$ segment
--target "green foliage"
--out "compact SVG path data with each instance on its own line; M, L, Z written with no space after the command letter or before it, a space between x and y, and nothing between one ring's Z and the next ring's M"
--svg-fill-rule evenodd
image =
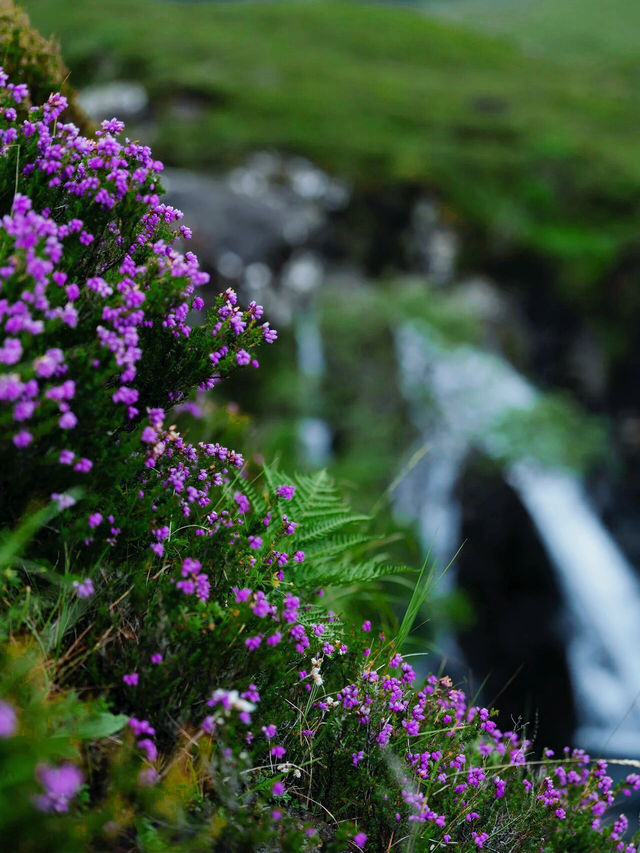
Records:
M542 396L530 410L517 409L507 412L500 421L492 426L492 432L500 434L501 459L506 463L519 460L527 456L551 467L565 467L586 473L595 463L605 457L606 439L606 427L595 416L589 416L566 395L548 393Z
M272 490L282 483L291 482L296 484L296 492L291 503L292 517L298 520L299 526L292 538L292 548L303 550L306 556L305 562L295 570L295 581L299 587L337 586L368 583L378 578L407 571L407 567L390 563L387 555L379 551L380 540L376 536L365 533L363 525L371 520L368 516L352 513L349 506L339 493L326 471L320 471L313 475L296 475L291 478L285 477L275 469L265 468L265 476ZM365 559L361 558L365 552L374 550L373 554ZM358 532L343 532L352 529L357 524Z

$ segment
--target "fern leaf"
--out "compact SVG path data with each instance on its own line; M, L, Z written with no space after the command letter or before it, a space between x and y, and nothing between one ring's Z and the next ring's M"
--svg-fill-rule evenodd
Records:
M336 585L344 585L368 583L379 578L407 571L407 567L387 562L345 560L327 565L304 565L297 570L295 574L296 583L301 586Z

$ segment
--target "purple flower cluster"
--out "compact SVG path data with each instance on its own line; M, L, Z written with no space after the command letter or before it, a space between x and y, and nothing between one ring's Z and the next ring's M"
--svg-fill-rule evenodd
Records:
M270 602L262 590L253 591L249 588L233 587L235 603L243 605L259 620L259 633L246 638L245 645L249 651L257 650L264 640L267 647L278 646L285 638L299 654L306 654L313 641L316 645L318 654L330 655L340 648L347 648L338 640L334 640L333 644L325 639L320 646L318 638L330 633L336 634L334 627L330 622L313 626L310 639L309 632L309 625L301 620L302 616L300 612L301 602L299 597L287 592L278 607ZM311 679L316 683L323 683L316 677ZM305 686L310 690L311 684ZM304 678L308 677L305 671Z
M186 558L183 563L181 572L183 580L176 582L176 588L180 589L185 595L194 595L202 601L208 600L210 592L210 585L208 575L200 571L201 569L201 562L192 558Z
M44 812L67 812L71 801L81 786L83 781L82 772L72 764L64 764L58 767L47 765L40 765L37 770L37 778L44 788L44 793L35 797L35 803L38 809Z
M0 701L0 738L4 739L12 737L16 733L18 724L16 711L12 705L4 701Z
M491 804L519 786L532 798L530 808L547 810L560 832L568 818L588 814L592 830L602 835L602 843L615 842L615 850L630 851L623 839L628 823L623 815L609 828L603 827L602 816L615 800L614 786L604 761L593 762L582 750L565 750L565 759L557 763L551 776L538 775L528 764L527 753L531 743L512 731L500 731L488 709L468 704L464 692L454 687L449 679L429 676L423 689L415 690L416 673L400 654L394 653L385 665L379 662L377 667L366 666L355 683L348 684L334 694L326 694L315 701L305 715L306 733L311 736L325 725L330 714L335 727L340 716L344 727L353 718L362 730L362 747L351 755L351 764L357 769L376 751L393 745L406 762L407 773L400 794L405 806L405 820L430 826L428 838L442 846L459 845L461 836L477 849L485 848L495 829L483 825L483 819L494 821ZM248 589L236 590L236 602L253 603L256 612L257 596ZM284 605L295 622L300 602L287 593ZM640 775L629 774L621 793L640 789ZM268 741L276 736L276 727L272 723L261 728ZM318 674L323 658L312 658L311 677ZM287 749L269 746L269 756L281 758ZM306 670L298 672L302 683L310 677ZM295 765L281 765L278 769L291 770ZM322 677L314 682L322 687Z
M147 786L155 784L158 778L157 769L153 766L158 757L158 750L154 740L156 732L154 727L145 719L141 720L135 717L130 717L129 725L137 739L138 737L137 746L142 752L145 759L151 766L143 768L139 777L140 784Z
M147 147L120 137L125 126L115 119L103 122L94 138L83 137L73 124L60 121L67 99L53 94L42 108L32 108L24 118L11 104L24 101L26 88L9 84L0 69L0 163L20 149L19 188L10 211L0 220L0 421L14 426L4 433L18 450L27 451L60 466L58 496L73 483L68 472L99 477L95 459L82 452L91 442L84 438L93 418L108 418L111 436L129 421L148 419L142 430L145 465L153 468L165 453L175 461L167 466L168 483L184 516L189 516L191 503L207 506L210 480L203 474L211 464L203 458L197 472L189 470L195 453L175 431L163 431L164 410L145 406L145 392L138 382L150 329L157 329L154 340L164 333L178 346L193 334L187 320L190 310L203 308L203 300L194 291L209 280L192 252L180 253L172 245L176 239L189 237L189 229L174 227L183 214L161 202L158 174L163 168ZM206 330L210 343L201 345L193 365L201 389L212 389L226 370L239 365L259 366L249 353L260 341L273 342L278 334L261 320L264 309L252 302L244 312L230 289L220 299ZM101 508L88 514L86 543L99 534L112 546L121 532L110 513ZM201 447L201 456L213 456L230 465L241 467L242 456L212 445ZM180 401L182 389L169 389L167 407ZM37 209L38 199L55 197L56 205ZM162 554L162 540L155 535L154 551ZM215 485L221 485L221 474L210 477Z

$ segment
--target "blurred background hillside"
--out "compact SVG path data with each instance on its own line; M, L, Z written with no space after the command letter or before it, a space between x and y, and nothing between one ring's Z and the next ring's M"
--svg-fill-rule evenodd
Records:
M263 303L280 336L259 379L198 402L204 416L198 428L249 436L291 470L325 466L345 484L357 509L374 514L394 557L418 566L426 554L439 572L452 562L414 640L425 670L441 662L487 704L499 698L503 714L528 721L542 742L640 755L640 398L640 43L640 6L632 0L440 0L426 3L302 2L166 2L162 0L25 0L22 4L41 33L58 37L82 106L95 121L116 115L166 163L169 198L194 225L194 248L215 280L210 295L228 284ZM353 609L378 604L384 621L394 621L410 593L412 578L397 577L364 591L346 591L336 605Z

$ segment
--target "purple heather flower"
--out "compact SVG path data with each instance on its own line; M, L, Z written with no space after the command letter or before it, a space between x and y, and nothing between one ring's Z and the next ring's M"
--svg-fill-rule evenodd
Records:
M236 603L240 603L245 602L251 597L252 590L248 588L239 589L237 588L233 588L235 595L235 599Z
M29 96L29 90L26 84L23 83L19 84L15 84L9 83L7 87L12 92L12 96L15 102L19 104L20 103Z
M72 585L76 592L77 597L80 599L88 598L94 595L95 591L93 583L91 579L87 578L80 582L75 580Z
M212 716L207 716L203 721L201 725L202 730L207 734L213 734L216 728L215 718Z
M129 674L125 674L122 679L125 684L132 686L136 686L139 681L139 674L134 672Z
M367 835L363 832L357 832L353 837L353 841L359 848L363 849L366 843L367 839Z
M156 784L160 777L158 772L155 767L144 767L138 775L138 784L143 787L151 787Z
M372 625L370 621L369 620L365 620L362 625L362 630L363 632L367 632L371 631Z
M162 663L163 661L163 657L161 653L156 653L152 655L150 659L152 664L158 665Z
M236 360L239 365L246 365L250 363L251 357L249 353L246 350L242 349L237 352L236 356Z
M140 737L141 735L146 734L153 736L155 735L155 729L150 724L148 720L139 720L132 716L129 720L129 725L132 729L136 737Z
M267 323L262 324L263 335L263 339L269 344L273 343L277 339L278 335L277 331L270 328L269 322L265 322Z
M6 739L13 736L17 729L17 715L15 710L12 705L4 701L0 701L0 738Z
M154 742L150 738L146 738L138 741L138 747L145 752L148 761L153 762L156 760L158 753L157 748Z
M20 361L23 351L22 344L18 338L6 337L2 348L0 348L0 362L9 365L15 364Z
M526 763L525 755L522 749L516 749L512 750L510 758L510 763L515 766L522 766Z
M283 498L287 500L291 500L295 493L297 487L290 485L284 485L284 484L277 487L276 492L277 496Z
M305 553L302 551L296 551L294 554L293 558L294 562L303 562L305 558Z
M75 505L76 501L71 495L64 493L52 493L50 498L57 503L59 510L63 510L71 507Z
M13 442L16 447L20 449L25 447L30 444L33 439L33 434L26 430L20 430L13 438Z
M272 792L273 796L279 797L284 795L285 791L285 786L282 782L278 781L273 784L272 788Z
M70 801L75 795L82 784L83 779L81 771L72 764L64 764L59 767L54 767L50 765L41 765L37 768L36 773L38 779L45 789L45 793L36 797L35 801L37 808L44 812L55 812L60 813L68 811Z
M247 513L250 509L250 503L247 497L239 492L235 492L234 499L238 506L238 512L242 514Z
M283 513L282 519L284 526L284 531L285 535L293 535L298 525L298 523L289 520L287 515Z
M77 424L77 418L73 412L69 411L63 414L59 420L58 423L61 429L70 429L74 428Z
M33 415L36 407L36 403L32 401L23 401L18 403L14 406L13 419L19 422L30 419Z
M181 573L183 577L195 576L200 572L201 566L201 562L193 558L185 558L183 562Z

